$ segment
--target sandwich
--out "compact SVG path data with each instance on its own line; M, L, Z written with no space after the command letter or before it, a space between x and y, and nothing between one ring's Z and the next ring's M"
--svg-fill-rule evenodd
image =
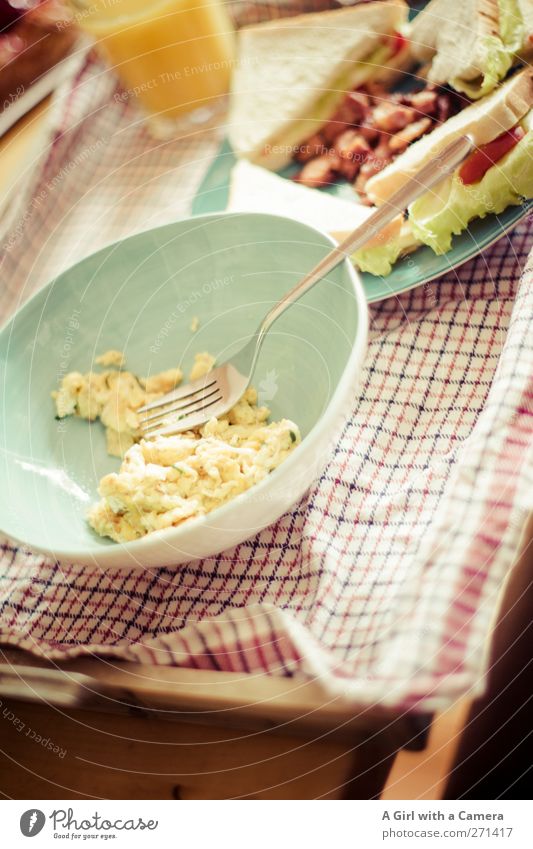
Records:
M402 34L407 22L408 7L404 0L382 0L336 10L281 19L242 28L238 35L238 61L233 75L228 135L236 155L275 171L290 163L298 146L333 119L347 92L373 81L389 81L413 64L408 41Z
M512 76L489 95L473 103L409 147L387 167L370 178L365 187L370 201L377 205L384 203L392 194L457 137L466 133L472 136L477 148L454 174L440 182L433 191L422 196L409 207L407 220L414 237L441 255L450 249L452 237L464 231L472 219L485 217L489 213L499 214L512 205L519 205L524 199L533 199L533 68L526 68Z
M533 0L462 0L453 4L448 0L432 0L416 17L410 28L409 35L413 54L419 61L429 64L427 75L429 81L439 84L447 83L471 99L476 99L491 92L519 59L529 59L533 53Z

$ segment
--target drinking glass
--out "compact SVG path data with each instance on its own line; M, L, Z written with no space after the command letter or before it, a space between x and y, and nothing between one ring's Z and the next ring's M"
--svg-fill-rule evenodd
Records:
M74 17L80 27L96 39L98 49L116 71L123 84L122 99L136 98L147 113L151 127L162 135L170 134L177 129L204 123L220 109L228 92L235 53L234 31L223 0L103 0L69 0Z

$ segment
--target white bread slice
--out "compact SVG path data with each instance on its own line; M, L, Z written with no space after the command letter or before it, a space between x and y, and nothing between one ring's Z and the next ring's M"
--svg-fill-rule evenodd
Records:
M228 136L236 154L274 169L282 167L291 160L292 150L270 152L272 147L281 146L288 129L296 133L295 146L320 128L313 120L318 101L328 94L339 101L344 91L352 87L349 83L350 76L358 70L355 63L362 61L383 44L384 37L399 29L406 21L408 8L404 0L386 0L336 10L281 19L243 28L238 33L238 61L234 71L228 123ZM339 76L348 82L339 92ZM301 122L301 135L297 134Z
M467 81L474 80L482 75L487 61L486 50L483 43L483 36L499 36L499 15L498 0L458 0L454 2L447 0L432 0L416 17L410 28L411 48L414 56L422 61L432 60L431 67L428 72L428 80L435 83L446 83L458 77Z
M232 170L229 199L227 209L231 212L259 212L290 217L329 234L338 241L342 241L350 232L365 221L373 211L370 207L335 197L326 193L300 185L244 160L239 160ZM374 244L383 244L383 239L396 238L402 229L402 218L400 214L381 234L377 234L366 247L370 247ZM413 238L413 248L417 244Z
M533 68L526 68L513 76L488 96L475 102L447 120L428 135L413 144L401 155L382 171L373 176L366 185L366 192L371 201L378 205L382 203L419 171L421 167L433 158L445 147L460 135L469 133L477 146L487 143L513 127L533 107Z

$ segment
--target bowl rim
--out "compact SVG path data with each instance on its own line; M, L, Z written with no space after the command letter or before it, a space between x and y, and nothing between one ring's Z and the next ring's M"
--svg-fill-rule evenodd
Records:
M338 414L338 401L356 381L362 367L368 339L369 310L361 279L350 258L346 257L343 264L350 280L358 311L358 325L353 344L340 378L325 410L299 445L270 475L224 504L204 515L193 518L176 527L171 527L155 531L135 540L125 543L115 543L96 548L51 548L14 536L0 528L0 532L21 546L25 546L63 562L72 562L92 560L98 566L114 565L119 553L131 557L151 549L157 545L176 543L181 539L195 533L216 518L217 522L247 498L250 492L257 494L299 464L303 444L310 450L319 441L325 429L329 430ZM258 212L231 212L223 211L182 217L167 223L145 229L116 240L83 257L60 272L35 292L0 328L0 334L4 333L20 314L29 309L33 301L54 285L57 280L82 263L129 240L179 224L226 218L268 218L297 224L312 234L318 235L334 248L338 243L327 233L289 216ZM256 534L264 527L259 525ZM139 561L136 568L143 567ZM136 567L125 564L130 569ZM198 558L191 556L190 561Z

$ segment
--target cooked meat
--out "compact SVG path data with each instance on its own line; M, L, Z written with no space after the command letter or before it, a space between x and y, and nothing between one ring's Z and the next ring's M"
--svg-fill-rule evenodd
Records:
M402 152L411 143L426 133L432 127L432 120L428 117L424 117L418 121L409 124L389 139L389 148L392 153L396 155Z
M327 122L321 130L322 135L327 144L331 144L340 133L353 123L353 117L354 111L345 99L339 108L335 112L329 122Z
M321 155L327 152L328 148L323 137L319 132L309 138L307 141L300 145L294 155L295 160L301 163L304 163Z
M341 159L363 162L370 150L370 145L358 131L354 129L350 129L341 134L337 139L334 148L335 152L339 155Z
M357 130L353 129L347 130L338 137L335 143L334 149L340 158L340 163L339 172L349 183L353 181L371 149L370 145Z
M352 119L351 123L356 124L365 119L368 113L370 106L370 100L368 95L362 91L358 90L349 93L346 97L345 103L352 113Z
M371 144L378 141L380 137L380 131L372 124L366 122L357 127L359 133L365 140Z
M452 115L451 103L450 98L445 95L440 95L437 100L437 120L440 124L444 122Z
M414 121L416 117L415 111L411 108L400 104L396 104L389 102L380 103L374 110L373 115L373 120L374 124L378 129L388 133L395 133Z
M437 110L437 102L438 96L436 90L425 89L411 95L410 99L412 107L418 112L428 115L435 115Z
M387 145L381 142L380 145L369 153L359 172L355 185L356 190L361 194L363 193L367 182L372 176L385 168L392 160L392 156Z
M329 152L306 163L296 178L297 181L309 187L321 187L334 182L337 171L340 165L340 159L336 154Z

